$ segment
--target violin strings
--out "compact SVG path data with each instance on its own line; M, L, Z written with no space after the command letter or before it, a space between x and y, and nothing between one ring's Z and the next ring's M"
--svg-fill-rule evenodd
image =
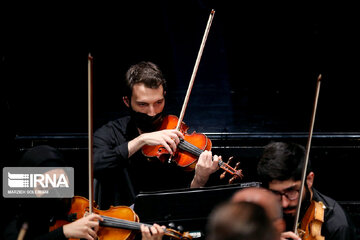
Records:
M198 156L204 151L194 145L186 141L181 141L178 146L179 146L180 149L187 151L197 156Z
M194 145L188 142L183 140L178 145L180 149L192 153L190 154L194 154L196 156L200 156L200 154L204 151ZM219 161L219 166L228 172L232 174L235 174L239 176L241 175L237 174L236 170L229 165L224 162L220 160Z
M114 218L112 217L102 216L104 220L105 221L101 222L101 225L106 226L112 227L123 228L133 230L140 230L140 223L126 220Z
M148 227L149 227L153 226L148 224L143 223L135 222L127 220L119 219L111 217L106 216L102 216L104 220L105 221L101 222L101 225L107 227L111 227L122 228L130 230L140 230L140 227L142 224ZM170 230L165 229L165 234L169 235L174 235L175 233L168 231Z

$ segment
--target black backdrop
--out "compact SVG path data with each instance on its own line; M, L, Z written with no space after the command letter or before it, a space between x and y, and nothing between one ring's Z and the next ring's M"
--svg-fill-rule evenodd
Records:
M90 51L94 58L94 95L95 127L123 113L124 108L121 101L122 83L126 69L131 65L142 60L150 60L160 65L169 82L168 109L173 114L179 114L209 14L213 7L216 11L215 16L201 62L184 120L190 127L202 132L304 132L308 131L317 77L320 72L323 76L315 132L357 132L359 119L357 112L357 87L359 59L359 16L353 13L354 6L309 4L305 5L245 4L240 3L235 6L232 1L132 1L132 3L119 3L119 6L99 3L81 7L53 4L46 6L11 6L2 8L1 27L1 93L6 100L14 119L14 127L19 135L43 133L87 132L87 55Z

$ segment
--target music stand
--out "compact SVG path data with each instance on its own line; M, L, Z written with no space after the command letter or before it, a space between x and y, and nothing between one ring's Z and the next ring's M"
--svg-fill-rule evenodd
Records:
M238 190L249 187L260 187L260 182L248 182L246 183L242 183L209 187L188 189L179 189L163 191L149 192L142 192L136 196L134 204L134 209L140 218L140 222L149 224L158 223L158 224L168 226L169 223L173 223L177 226L181 226L195 238L201 238L204 234L208 216L214 207L222 202L226 201Z

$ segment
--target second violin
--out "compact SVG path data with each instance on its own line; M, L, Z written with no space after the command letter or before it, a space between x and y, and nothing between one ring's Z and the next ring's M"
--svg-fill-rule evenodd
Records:
M140 231L140 226L143 224L149 226L148 224L140 223L137 214L130 207L124 206L113 206L107 210L100 210L94 207L92 210L95 213L100 215L104 220L99 223L100 227L97 233L99 239L106 240L106 239L117 240L131 240L135 238L137 231ZM70 222L74 221L83 217L90 212L89 206L89 202L86 198L79 196L75 196L72 200L71 208L68 213L66 220L57 220L54 225L50 227L50 231L58 228ZM167 228L165 231L165 235L170 237L174 239L179 239L190 240L192 239L191 235L187 232L181 233L172 229Z

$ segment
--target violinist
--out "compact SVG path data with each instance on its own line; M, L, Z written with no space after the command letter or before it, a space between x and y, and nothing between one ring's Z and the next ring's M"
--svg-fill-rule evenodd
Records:
M70 205L70 199L60 198L23 198L18 201L18 207L14 211L13 217L8 221L3 234L3 239L17 239L24 223L27 223L27 229L24 235L24 239L64 239L71 238L96 239L96 233L99 227L99 223L102 219L98 214L92 214L83 218L65 225L59 228L49 232L49 228L51 224L56 218L65 215ZM56 149L50 146L45 145L41 145L32 148L24 153L18 165L22 167L53 167L55 171L62 171L61 167L65 167L65 162L61 153Z
M211 152L206 151L199 156L195 171L187 172L175 165L161 162L157 159L148 158L143 155L141 149L144 145L161 145L171 154L176 151L177 145L184 136L181 132L175 129L167 129L161 130L157 128L161 125L164 115L166 88L166 81L159 67L151 62L141 62L130 67L127 72L125 78L126 91L123 101L129 111L130 115L109 122L95 131L94 136L94 176L98 185L95 195L100 208L107 208L111 205L131 205L136 195L141 191L149 191L193 187L201 187L205 185L210 175L218 169L217 155L212 162Z
M66 239L70 238L83 239L97 239L97 233L100 227L99 222L104 220L100 215L93 213L77 220L64 225L49 232L49 227L52 226L57 219L64 219L70 207L71 199L65 198L25 198L19 200L17 204L18 208L14 210L13 216L7 222L4 227L4 231L0 237L7 240L18 239L25 222L27 227L23 235L25 239ZM47 145L39 145L27 150L23 155L18 165L22 167L53 167L55 171L61 171L66 164L62 154L56 149ZM152 226L141 225L141 233L140 235L142 240L152 240L161 239L164 234L164 227L154 223Z
M312 201L321 202L325 205L324 214L324 220L321 229L321 234L327 240L345 240L356 239L355 230L353 224L347 214L337 202L331 198L317 191L313 186L315 175L312 170L309 162L306 172L306 176L303 193L303 196L299 196L301 184L301 178L302 168L305 157L305 148L300 145L294 143L276 142L272 142L266 146L257 167L258 174L264 186L273 192L281 203L283 210L284 218L286 222L286 231L281 235L285 239L299 239L293 231L292 227L294 224L297 206L300 200L301 202L300 218L301 220Z

